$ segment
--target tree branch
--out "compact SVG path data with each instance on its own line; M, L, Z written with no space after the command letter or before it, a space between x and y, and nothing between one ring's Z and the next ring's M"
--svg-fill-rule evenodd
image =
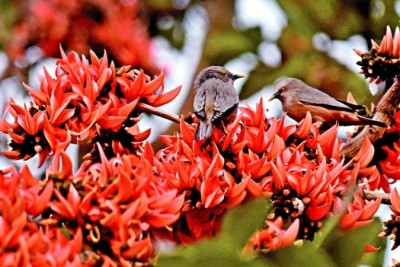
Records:
M152 106L142 102L138 102L137 106L136 107L139 111L148 113L156 115L169 120L171 121L179 124L180 122L180 117L181 116L164 111Z
M376 111L372 119L383 122L390 126L393 120L394 113L395 113L400 102L400 82L396 79L392 86L388 90L379 102L376 108ZM383 135L386 129L386 128L376 126L372 125L364 126L364 129L360 133L344 146L344 148L340 151L340 155L348 158L352 158L357 155L358 152L365 137L369 139L373 143L380 139Z
M384 204L391 205L390 194L386 193L376 192L378 191L363 190L361 196L363 199L370 200L375 200L380 197L382 199L382 203Z

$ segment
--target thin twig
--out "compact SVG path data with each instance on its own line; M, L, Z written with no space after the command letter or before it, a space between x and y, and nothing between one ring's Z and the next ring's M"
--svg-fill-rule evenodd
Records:
M167 119L171 121L179 124L180 122L180 116L164 111L152 106L142 102L139 102L136 107L139 111L148 113L159 116L163 118Z
M391 205L390 194L386 193L376 192L378 191L363 190L362 194L361 195L362 198L368 200L375 200L380 197L382 200L382 204L384 204Z

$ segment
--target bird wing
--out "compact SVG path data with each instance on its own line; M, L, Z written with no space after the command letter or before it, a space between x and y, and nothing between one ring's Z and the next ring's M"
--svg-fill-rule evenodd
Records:
M362 109L361 108L365 109L363 106L351 104L345 101L338 100L319 90L314 89L307 94L302 94L300 102L304 104L309 105L317 106L325 108L332 110L337 110L341 111L354 112L358 109Z
M355 104L349 103L349 102L337 99L336 100L349 107L355 111L357 111L357 113L362 112L366 112L366 107L362 105Z
M198 117L206 119L205 107L206 97L206 91L204 85L199 88L198 88L194 98L194 112Z
M324 103L315 103L302 100L300 100L300 102L306 105L309 105L321 107L331 110L345 111L350 112L355 112L354 110L346 106L344 107L342 106L332 105Z
M219 119L229 112L229 110L234 109L238 105L239 101L238 94L236 90L232 85L217 79L215 79L212 84L214 90L215 90L214 113L212 119L214 121Z

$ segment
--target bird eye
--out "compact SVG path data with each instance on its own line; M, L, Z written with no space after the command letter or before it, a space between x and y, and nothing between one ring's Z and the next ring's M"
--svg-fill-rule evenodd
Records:
M285 87L281 87L283 88L279 88L281 89L279 90L281 94L285 89Z

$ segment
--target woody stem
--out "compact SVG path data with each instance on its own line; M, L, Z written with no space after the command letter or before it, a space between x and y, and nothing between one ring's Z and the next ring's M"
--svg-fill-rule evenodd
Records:
M378 191L363 190L362 194L361 192L361 196L363 199L370 200L375 200L380 197L382 199L382 203L384 204L391 205L390 194L386 193L376 192Z
M383 122L390 126L392 122L394 114L395 113L400 102L400 82L396 79L392 86L388 90L379 102L376 108L375 114L372 119ZM364 138L367 138L373 143L380 139L383 135L386 129L386 128L373 125L369 125L364 127L362 131L349 142L348 142L340 152L340 156L348 158L352 158L356 156L363 142Z
M178 115L174 114L164 111L152 106L142 102L138 102L137 106L136 107L139 111L148 113L167 119L171 121L179 124L180 122L180 118Z

